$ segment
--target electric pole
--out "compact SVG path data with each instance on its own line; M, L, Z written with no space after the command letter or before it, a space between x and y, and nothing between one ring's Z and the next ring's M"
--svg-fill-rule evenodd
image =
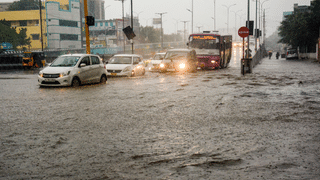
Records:
M161 16L161 27L160 32L161 30L160 34L161 40L161 47L163 50L163 34L162 21L162 15L167 13L168 12L165 12L161 13L155 13L158 14Z

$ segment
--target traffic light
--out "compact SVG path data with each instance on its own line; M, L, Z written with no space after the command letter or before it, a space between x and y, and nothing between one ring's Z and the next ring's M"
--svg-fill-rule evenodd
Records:
M133 31L133 29L129 26L127 26L127 27L123 29L123 31L129 40L134 38L136 36Z
M95 18L92 16L86 16L87 24L89 26L94 26L95 24Z
M246 21L246 26L249 30L249 35L253 35L254 29L254 21L249 21L249 24L248 21Z
M260 32L262 32L258 29L255 29L255 35L258 39L260 36Z

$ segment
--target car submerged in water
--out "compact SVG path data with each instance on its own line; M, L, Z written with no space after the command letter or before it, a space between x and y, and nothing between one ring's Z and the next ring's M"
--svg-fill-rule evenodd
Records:
M150 71L158 71L160 70L159 66L162 61L163 60L166 53L156 53L152 58L148 64L147 69Z
M76 87L82 84L95 83L106 83L107 79L106 72L104 65L101 59L98 55L88 54L66 54L68 55L63 55L54 60L52 64L40 71L38 77L38 82L40 87L45 86L72 86Z
M160 72L165 72L169 71L176 72L195 72L197 69L198 59L197 59L195 50L189 49L171 49L167 51L165 56L164 58L161 62L159 68L160 66Z

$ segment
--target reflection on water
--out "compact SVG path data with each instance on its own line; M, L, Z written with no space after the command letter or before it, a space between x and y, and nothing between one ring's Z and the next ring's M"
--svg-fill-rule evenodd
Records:
M242 47L238 46L236 47L234 47L233 50L232 56L230 64L230 67L235 67L240 68L240 63L242 55Z

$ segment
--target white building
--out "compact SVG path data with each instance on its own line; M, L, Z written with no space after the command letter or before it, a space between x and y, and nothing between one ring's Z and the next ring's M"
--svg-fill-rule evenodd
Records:
M69 7L65 8L60 8L60 2L47 1L45 6L46 8L47 40L47 49L70 48L81 48L81 31L80 4L79 0L69 0Z

